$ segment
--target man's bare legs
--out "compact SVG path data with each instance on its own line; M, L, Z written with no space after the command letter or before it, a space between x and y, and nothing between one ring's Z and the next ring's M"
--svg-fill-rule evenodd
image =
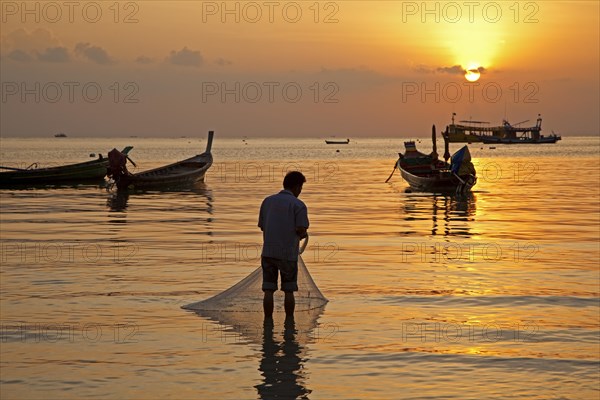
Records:
M274 308L274 304L273 291L264 291L263 306L265 318L272 318ZM285 312L287 317L293 317L294 312L295 308L295 298L293 292L285 292L284 306Z
M295 300L294 293L292 292L285 292L284 306L285 312L287 317L293 317L295 306Z
M274 308L273 291L264 291L263 306L265 317L266 318L272 318L272 316Z

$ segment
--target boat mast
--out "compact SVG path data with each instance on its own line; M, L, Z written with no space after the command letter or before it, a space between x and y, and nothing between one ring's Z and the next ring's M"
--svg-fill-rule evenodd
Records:
M431 154L431 157L435 160L439 159L438 158L437 150L436 135L436 130L435 123L432 127L432 146L433 150Z
M209 131L208 135L208 139L205 153L210 153L211 151L212 143L213 141L214 131Z

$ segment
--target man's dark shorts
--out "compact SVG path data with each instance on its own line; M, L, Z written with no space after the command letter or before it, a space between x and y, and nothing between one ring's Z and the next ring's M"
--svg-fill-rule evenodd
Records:
M283 260L267 257L262 257L261 262L263 273L263 278L262 291L275 291L279 288L277 284L278 278L278 271L281 275L281 290L285 292L291 292L298 291L297 279L298 271L298 261Z

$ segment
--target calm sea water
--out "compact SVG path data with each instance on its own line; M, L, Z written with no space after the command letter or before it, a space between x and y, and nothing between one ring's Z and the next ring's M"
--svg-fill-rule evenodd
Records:
M407 186L398 174L385 184L404 139L357 139L348 145L328 146L318 139L222 139L217 134L213 148L215 162L202 185L185 192L114 194L99 186L0 191L1 208L0 389L1 398L272 398L279 394L317 399L344 398L542 398L597 399L600 394L599 220L600 142L598 138L567 138L555 145L503 146L471 145L479 181L472 196L461 199L405 192ZM278 315L273 330L263 326L261 313L247 315L243 325L215 321L181 309L181 305L202 300L235 284L259 265L260 233L256 225L260 200L279 190L284 172L300 168L309 179L301 196L309 208L311 240L303 259L329 304L308 318L298 317L295 326L286 326ZM86 160L89 153L107 153L112 147L136 146L130 154L141 171L203 152L205 138L151 139L6 139L0 140L2 166L55 165ZM421 138L420 150L430 151L430 141Z

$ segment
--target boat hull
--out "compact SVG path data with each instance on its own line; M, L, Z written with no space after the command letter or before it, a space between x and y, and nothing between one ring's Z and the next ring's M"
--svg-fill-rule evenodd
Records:
M0 186L33 185L53 185L69 183L79 183L97 181L102 181L106 174L108 163L108 159L97 159L91 161L75 164L55 167L13 171L0 172Z
M449 133L448 135L447 133L448 141L451 143L478 143L483 141L482 137L477 135L472 134L458 133Z
M342 141L330 140L325 140L325 143L328 144L349 144L349 139L347 140Z
M203 182L206 173L213 163L212 153L203 153L203 154L169 165L140 173L121 177L117 183L118 190L164 190L190 187L199 182Z
M561 140L561 136L551 136L537 139L527 138L508 138L486 137L482 138L483 144L546 144L544 143L551 144L555 143L559 140Z
M400 161L399 160L398 165L402 177L414 191L437 193L456 193L462 184L457 177L448 171L439 171L436 173L432 173L426 176L420 175L415 175L402 168Z

